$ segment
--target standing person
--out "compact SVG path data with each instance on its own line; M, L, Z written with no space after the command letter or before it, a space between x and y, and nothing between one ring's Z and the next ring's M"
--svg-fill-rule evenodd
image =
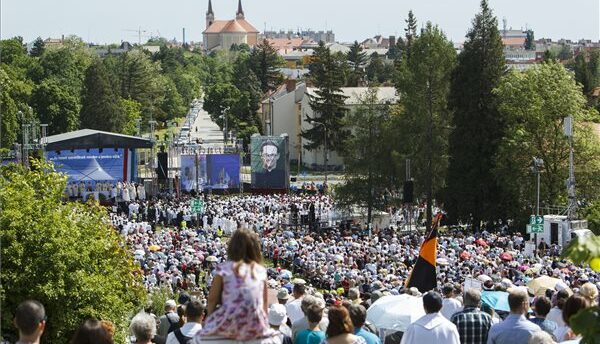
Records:
M177 303L173 300L167 300L165 303L165 314L159 318L160 322L160 326L159 326L157 335L164 338L175 329L178 327L179 319L177 312Z
M560 342L569 340L573 340L577 339L577 335L571 330L570 326L570 322L571 318L581 310L589 307L589 303L586 298L578 295L573 295L567 299L563 308L563 320L566 324L557 328L554 333L555 338Z
M291 336L291 329L285 324L287 320L286 311L285 306L281 304L272 304L269 308L268 313L268 317L269 323L272 329L280 332L280 337L282 341L282 344L292 344L293 342Z
M409 326L401 341L401 344L415 344L434 343L457 344L461 343L457 327L443 316L440 312L443 303L441 295L436 292L428 292L423 297L423 305L426 315L420 318Z
M78 329L70 342L72 344L113 344L114 326L112 323L105 321L101 321L94 319L88 319Z
M44 307L41 303L35 300L27 300L18 305L13 322L19 333L19 339L16 344L39 344L46 325L46 315Z
M492 318L489 314L482 312L479 308L481 304L481 293L475 289L470 289L464 292L463 303L464 301L464 309L454 314L450 319L452 323L456 325L459 335L461 344L485 344L487 341L488 333L492 325Z
M306 294L305 283L295 283L293 287L292 294L294 298L292 301L287 302L286 307L288 316L293 324L304 317L304 314L301 307L302 300Z
M329 323L326 333L327 338L321 344L366 344L365 340L361 337L354 334L354 328L348 310L342 306L331 306L328 313Z
M524 315L528 312L529 306L529 302L527 292L520 289L509 292L508 301L510 309L510 313L504 321L491 327L488 337L487 344L527 344L532 334L542 330L539 326L527 320Z
M318 344L325 339L325 332L321 331L319 324L322 319L323 315L323 308L318 304L313 304L307 308L306 316L309 324L309 328L303 330L298 333L295 339L295 344Z
M367 312L365 307L359 304L352 303L348 306L348 310L350 315L351 320L355 329L354 334L361 337L365 340L367 344L381 344L381 341L378 336L373 333L368 331L363 328L366 322L366 316Z
M307 316L308 308L314 305L317 305L321 308L325 308L325 301L321 298L316 297L311 295L307 295L303 297L301 304L301 308L303 312L303 317L295 322L292 323L292 339L295 340L297 335L301 331L309 328L309 322ZM322 331L326 330L328 325L328 321L327 317L323 317L320 322L319 326Z
M199 300L192 300L187 302L185 308L185 316L186 322L179 328L170 333L167 338L166 344L185 344L191 342L196 333L202 329L201 321L202 321L205 308Z
M546 317L546 319L552 321L556 323L558 328L565 325L562 316L562 310L566 301L569 297L569 294L567 290L563 289L556 294L556 304L550 311Z
M257 234L246 229L240 229L235 231L229 241L227 252L228 260L218 266L208 297L207 316L203 329L196 334L193 342L200 343L207 341L225 343L232 343L238 341L253 341L253 343L281 343L278 332L270 328L267 316L268 294L266 269L262 264L261 244Z
M554 331L557 329L557 324L553 321L546 319L547 315L551 308L551 303L549 299L544 296L540 296L534 301L533 308L535 317L530 319L530 321L539 326L544 331L548 333L553 336Z
M443 300L443 304L442 308L440 312L446 319L450 319L454 314L462 309L462 305L460 301L456 299L454 293L455 289L454 284L448 283L443 286L442 291L444 297Z
M155 318L151 315L142 311L133 317L131 321L130 327L130 331L135 338L134 344L152 344L152 339L156 334L156 323Z

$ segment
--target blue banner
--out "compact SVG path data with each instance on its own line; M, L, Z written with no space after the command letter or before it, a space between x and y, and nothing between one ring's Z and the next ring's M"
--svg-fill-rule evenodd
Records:
M199 190L196 185L198 184L201 191L207 183L206 155L201 154L199 155L182 155L180 168L181 168L180 176L181 188L182 191L190 192L192 190Z
M56 171L66 174L68 177L68 182L89 182L93 184L97 182L112 182L123 181L124 173L124 149L98 149L80 150L46 151L46 160L54 163Z

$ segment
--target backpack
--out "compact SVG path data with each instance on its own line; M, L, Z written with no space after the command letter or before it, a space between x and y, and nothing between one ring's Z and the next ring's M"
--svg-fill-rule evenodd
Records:
M170 333L176 330L180 327L178 322L174 321L172 321L168 315L167 313L166 318L169 324L169 327L167 333Z
M184 336L180 328L177 329L172 332L175 334L175 335L180 344L186 344L191 343L191 342L193 338L191 337Z

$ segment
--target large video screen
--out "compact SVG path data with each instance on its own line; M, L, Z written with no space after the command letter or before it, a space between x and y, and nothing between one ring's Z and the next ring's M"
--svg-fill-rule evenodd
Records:
M181 171L180 176L181 190L189 192L193 190L202 190L207 182L206 155L200 154L202 155L181 155Z
M240 156L237 154L214 154L210 155L207 155L208 179L208 186L212 189L235 189L239 188L240 182Z
M251 173L252 187L256 189L287 189L289 186L289 168L288 163L289 159L288 142L288 137L272 136L253 136L251 139Z
M54 164L57 171L67 174L69 182L81 181L94 183L97 182L110 182L123 181L125 172L124 169L126 157L126 153L124 149L91 149L87 150L83 149L76 150L46 151L46 159Z

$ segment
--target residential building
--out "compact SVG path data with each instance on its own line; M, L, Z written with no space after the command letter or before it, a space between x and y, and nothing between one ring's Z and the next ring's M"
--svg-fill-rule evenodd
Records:
M314 95L317 88L308 87L303 83L298 83L294 80L287 80L285 84L275 91L266 99L262 103L262 109L261 120L263 124L263 132L269 135L280 135L286 133L289 137L290 163L299 164L316 169L324 167L324 149L309 151L302 146L307 142L301 137L301 131L310 129L312 125L306 119L314 116L314 112L310 106L307 94ZM340 89L347 98L345 102L350 111L354 111L360 104L360 99L369 89L365 87L348 87ZM378 87L377 91L379 100L383 103L395 103L398 99L395 88L391 87ZM339 170L343 168L343 160L337 153L329 151L328 166L331 170Z
M300 38L304 40L310 40L318 43L318 42L322 41L326 43L335 43L335 35L332 30L324 31L302 30L299 29L295 32L291 30L286 31L280 30L279 32L275 31L265 31L263 35L260 37L268 39L289 38Z
M203 32L204 46L205 51L211 51L219 49L230 49L232 45L246 44L250 46L256 45L258 41L258 35L259 31L245 19L245 15L242 6L241 0L238 0L238 7L235 18L231 20L215 20L215 15L212 6L212 1L209 0L208 6L208 10L206 14L206 30Z

